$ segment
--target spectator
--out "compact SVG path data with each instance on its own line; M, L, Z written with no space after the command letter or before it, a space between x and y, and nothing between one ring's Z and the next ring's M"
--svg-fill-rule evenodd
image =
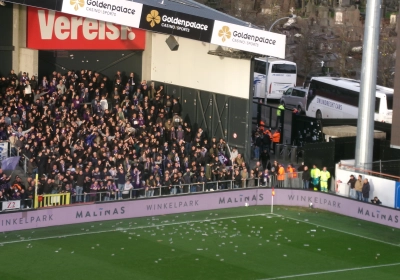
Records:
M364 202L368 202L369 198L370 186L369 182L367 178L365 178L364 181L362 188L362 197Z
M283 188L284 186L285 174L285 170L282 164L279 164L279 167L277 173L277 180L278 184L277 187L279 188Z
M234 188L239 188L241 186L242 182L242 178L240 174L238 167L234 172L233 179Z
M355 182L355 186L356 194L357 198L356 199L360 201L364 200L362 198L362 192L363 186L362 177L363 176L359 175L357 181Z
M311 178L310 173L309 169L308 171L308 166L305 166L301 169L303 170L302 173L303 189L308 190L309 190L309 183Z
M354 199L356 199L356 194L355 185L357 180L355 179L354 175L350 175L350 178L348 182L347 183L350 189L349 192L350 197Z
M371 200L371 203L374 204L378 205L382 205L382 203L379 199L379 198L375 196L374 199Z
M122 192L122 197L125 199L129 197L130 197L130 193L133 189L133 185L131 183L129 178L128 178L125 183L124 188Z

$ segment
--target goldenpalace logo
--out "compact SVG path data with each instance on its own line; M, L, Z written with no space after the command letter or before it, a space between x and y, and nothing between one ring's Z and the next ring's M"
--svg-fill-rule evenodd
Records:
M81 8L84 7L85 3L84 0L70 0L70 5L73 6L75 11L77 11L81 6Z
M146 17L147 22L149 22L151 27L153 27L161 22L161 18L158 11L156 10L151 10L151 11Z
M232 35L230 30L228 26L223 26L220 30L219 29L218 36L222 38L222 42L225 42L226 40L231 38L231 34Z

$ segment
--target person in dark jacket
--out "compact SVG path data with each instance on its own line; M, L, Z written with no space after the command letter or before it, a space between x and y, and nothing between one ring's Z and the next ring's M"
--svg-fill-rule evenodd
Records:
M308 190L309 188L309 183L311 178L310 173L310 172L307 166L304 166L303 169L302 177L303 183L303 189Z
M180 115L181 113L181 104L180 104L178 99L176 98L174 98L173 101L172 112L173 114L177 114Z
M203 171L202 172L201 170L200 175L197 179L197 182L201 184L197 185L197 191L202 191L203 189L203 185L204 187L207 182L207 179ZM202 184L203 183L205 184Z
M357 180L355 179L354 175L350 175L350 178L348 182L346 183L349 185L350 189L349 196L354 199L356 199L356 195L355 184Z
M364 202L368 202L369 198L370 186L368 179L367 180L365 177L364 182L362 189L363 200Z
M91 190L90 188L92 183L90 177L91 176L85 176L85 179L83 185L84 202L88 202L90 201L90 197L89 192L90 194Z
M119 171L117 174L117 186L119 191L118 194L118 199L122 199L122 192L124 188L126 181L126 175L122 167L121 168L120 166Z
M242 176L240 174L239 169L236 169L234 174L233 176L234 184L234 188L239 188L241 185L242 180Z
M76 202L82 202L83 200L83 188L85 177L82 170L81 169L77 175L76 180L76 185L75 189L76 193Z

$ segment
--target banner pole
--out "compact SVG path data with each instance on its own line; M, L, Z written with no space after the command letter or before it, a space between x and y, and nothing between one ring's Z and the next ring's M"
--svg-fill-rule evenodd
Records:
M34 204L34 208L38 208L38 195L37 197L38 189L38 174L36 174L35 179L35 191Z

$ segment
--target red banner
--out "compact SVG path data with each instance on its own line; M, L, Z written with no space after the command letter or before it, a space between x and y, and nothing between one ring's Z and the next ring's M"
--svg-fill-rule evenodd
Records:
M100 21L61 13L32 7L27 7L27 47L40 50L145 50L145 31Z

